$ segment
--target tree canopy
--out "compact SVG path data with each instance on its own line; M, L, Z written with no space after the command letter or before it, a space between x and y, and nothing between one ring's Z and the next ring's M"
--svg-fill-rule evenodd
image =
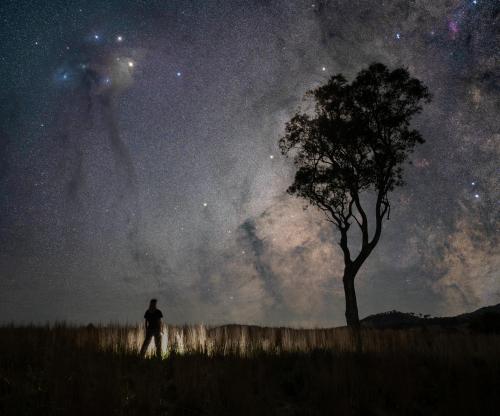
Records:
M390 203L388 195L395 187L403 185L403 165L417 144L425 142L421 134L410 126L411 118L421 111L423 103L431 101L428 89L417 78L412 78L405 68L390 70L382 63L375 63L360 72L350 84L342 74L333 75L325 85L307 92L307 97L314 101L314 109L308 112L297 112L286 125L285 134L279 142L282 153L292 155L297 169L293 184L288 189L289 193L305 199L325 213L327 219L341 231L340 245L343 251L346 269L354 276L379 240L384 216L389 215ZM365 191L372 191L376 194L375 211L375 231L369 236L368 217L359 196ZM352 259L347 242L347 232L352 222L358 223L362 236L362 245L359 255Z

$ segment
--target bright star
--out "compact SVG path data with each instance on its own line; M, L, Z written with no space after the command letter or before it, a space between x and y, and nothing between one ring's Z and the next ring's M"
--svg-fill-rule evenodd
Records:
M118 37L117 35L117 40L118 42L122 42L123 40L123 38L120 34Z
M208 204L205 202L203 204L204 207L207 207Z
M128 61L128 65L130 68L134 67L134 62L132 61Z
M324 65L322 68L322 71L326 71L326 67Z
M176 74L178 78L179 77L182 75L181 72L177 72Z
M99 38L100 38L98 34L95 34L94 37L95 40L99 40Z
M270 159L274 159L274 155L270 155Z
M471 182L471 185L474 186L475 184L475 182Z
M474 196L477 200L479 198L479 194L475 194Z
M399 33L395 33L397 34L395 35L398 40L401 38L401 34L398 32Z

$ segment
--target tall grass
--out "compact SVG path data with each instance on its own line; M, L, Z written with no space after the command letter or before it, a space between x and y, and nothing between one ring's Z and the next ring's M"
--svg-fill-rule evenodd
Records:
M497 415L500 404L500 336L456 331L424 330L361 330L361 350L355 335L346 328L317 329L265 328L234 325L214 327L200 325L166 326L163 338L163 360L138 358L138 353L144 334L140 326L101 325L84 327L58 324L48 326L0 327L0 415L208 415L454 415Z
M386 353L403 352L444 357L463 356L489 356L498 354L500 350L500 336L493 334L472 334L467 331L430 329L422 328L402 330L393 330L361 329L361 351L355 334L348 327L321 329L304 329L264 327L237 325L218 326L194 325L165 325L162 334L162 356L166 357L174 353L180 355L185 354L228 355L247 356L261 352L276 354L301 352L306 353L317 350L332 351L340 353L358 352L369 353ZM91 325L84 327L58 323L53 325L16 327L11 325L0 328L3 339L13 336L22 336L24 340L43 338L49 342L66 342L76 346L111 352L136 353L140 350L145 335L143 325ZM154 352L154 342L150 343L147 355L152 356Z

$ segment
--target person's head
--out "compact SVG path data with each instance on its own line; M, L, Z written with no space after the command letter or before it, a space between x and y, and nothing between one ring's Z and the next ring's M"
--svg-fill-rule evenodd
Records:
M156 309L157 301L157 299L151 299L150 301L149 308L152 309Z

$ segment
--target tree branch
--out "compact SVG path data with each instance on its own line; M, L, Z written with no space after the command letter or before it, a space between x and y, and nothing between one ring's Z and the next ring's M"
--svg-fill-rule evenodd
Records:
M356 190L352 192L352 194L353 198L356 205L356 208L360 214L362 219L360 226L362 233L362 243L363 247L367 246L368 244L369 237L368 232L368 223L367 216L364 210L361 205L357 191Z
M354 218L354 219L360 228L360 229L362 228L362 224L361 223L356 216L353 211L352 208L354 201L355 200L351 198L351 200L349 204L349 213L348 217L350 217Z
M341 238L339 244L343 252L344 258L344 263L346 267L351 266L352 263L351 258L350 251L348 245L347 236L347 232L349 228L349 226L345 227L339 227L339 229L341 233Z

